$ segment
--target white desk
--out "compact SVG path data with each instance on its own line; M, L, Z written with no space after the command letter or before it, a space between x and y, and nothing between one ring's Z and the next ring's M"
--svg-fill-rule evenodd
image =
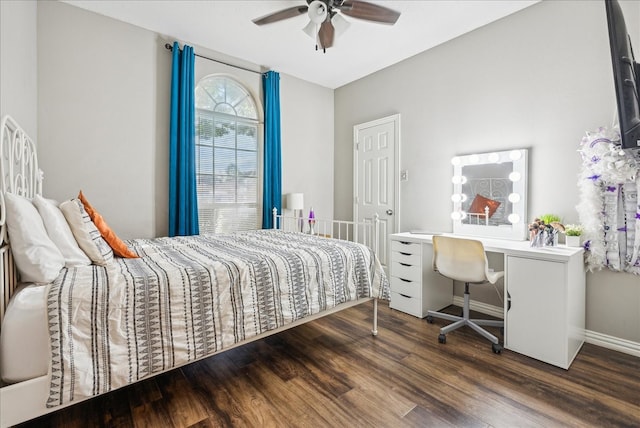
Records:
M531 248L528 241L514 241L473 237L468 237L482 242L486 252L499 253L504 255L504 303L504 347L520 353L563 368L567 370L584 342L585 330L585 272L583 258L583 249L563 246L553 247ZM427 310L439 310L452 303L452 281L432 271L432 235L405 233L391 234L391 255L390 259L391 295L390 307L421 317L426 315Z

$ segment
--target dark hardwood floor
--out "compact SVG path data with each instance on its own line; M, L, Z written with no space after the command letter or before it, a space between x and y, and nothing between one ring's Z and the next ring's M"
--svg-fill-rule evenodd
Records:
M210 427L227 426L260 427L591 427L640 427L640 358L585 344L568 371L504 350L500 356L492 353L490 343L466 328L447 334L447 344L438 344L437 337L443 321L437 320L433 324L390 309L386 303L380 304L378 337L371 337L372 304L367 303L324 318L56 412L21 425L25 427Z

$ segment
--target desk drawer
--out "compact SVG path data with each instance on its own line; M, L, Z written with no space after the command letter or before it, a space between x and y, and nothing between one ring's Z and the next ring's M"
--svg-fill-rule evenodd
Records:
M423 316L422 311L421 299L414 297L406 296L396 292L391 291L390 296L390 302L389 304L390 308L398 310L420 318L424 317Z
M395 277L416 282L421 282L422 278L422 269L421 264L412 265L400 263L392 260L391 267L391 276L395 276Z
M390 287L391 291L408 296L413 297L421 298L422 293L421 292L422 286L420 282L411 281L398 278L394 276L390 276Z
M414 254L403 252L393 251L391 254L391 262L397 262L405 264L413 265L417 265L421 264L421 254L417 253L412 253Z
M414 254L421 255L421 249L422 243L416 243L401 241L391 240L391 252L400 252L408 254Z

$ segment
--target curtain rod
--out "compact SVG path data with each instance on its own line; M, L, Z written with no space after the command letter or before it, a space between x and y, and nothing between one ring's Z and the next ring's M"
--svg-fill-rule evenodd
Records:
M261 72L242 67L218 60L194 53L195 56L215 62L246 71L258 74L263 74L265 73ZM165 47L167 50L172 51L174 47L170 44L166 42Z

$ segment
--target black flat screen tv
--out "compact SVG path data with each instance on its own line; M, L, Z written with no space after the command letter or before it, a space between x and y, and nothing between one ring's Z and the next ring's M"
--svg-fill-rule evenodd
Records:
M617 105L620 129L622 148L629 152L636 159L640 161L640 66L635 60L630 37L628 33L622 9L617 0L605 0L605 4L607 19Z

